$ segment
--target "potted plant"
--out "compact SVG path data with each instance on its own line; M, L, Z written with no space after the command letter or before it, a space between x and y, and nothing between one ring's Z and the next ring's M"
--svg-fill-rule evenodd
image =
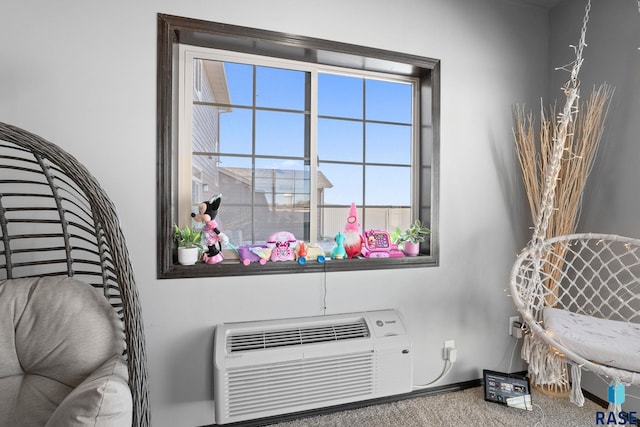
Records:
M178 246L178 262L182 265L192 265L196 263L199 257L200 251L204 249L204 248L201 242L202 238L202 234L200 231L196 231L194 227L184 226L186 227L180 227L174 224L173 231L174 229L174 239Z
M425 241L427 235L431 233L431 230L424 225L419 219L414 222L403 232L398 226L392 234L392 237L395 243L403 244L403 252L408 256L415 256L419 253L420 243Z

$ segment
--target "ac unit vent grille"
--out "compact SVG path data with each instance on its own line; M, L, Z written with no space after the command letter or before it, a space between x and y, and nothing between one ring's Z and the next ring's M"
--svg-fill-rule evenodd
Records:
M325 358L308 359L252 366L247 368L230 369L226 372L225 379L228 392L225 404L227 417L239 417L303 405L313 405L345 398L369 398L373 393L374 351L366 351Z
M364 319L360 319L354 322L330 324L326 325L303 326L284 329L276 329L248 332L244 332L232 333L227 336L227 350L229 353L250 351L281 347L287 347L308 344L366 338L370 336L370 332Z

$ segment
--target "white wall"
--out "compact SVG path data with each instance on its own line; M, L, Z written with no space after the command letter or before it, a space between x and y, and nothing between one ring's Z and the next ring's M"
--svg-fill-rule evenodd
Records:
M303 2L290 0L252 1L149 0L96 2L83 0L31 1L3 1L0 52L0 120L18 125L52 140L77 156L99 178L119 209L141 292L147 337L154 426L192 426L214 423L211 371L212 328L220 322L321 314L325 279L329 313L397 307L404 313L415 339L415 383L425 383L436 377L442 369L441 349L444 339L455 339L459 360L442 385L480 378L482 368L508 370L513 341L507 336L507 318L516 312L506 289L515 255L528 239L530 219L524 202L511 133L511 106L518 101L535 105L548 88L548 15L545 10L516 4L510 0L368 0ZM157 281L155 252L156 142L156 16L158 12L311 36L442 59L441 203L441 262L438 268L408 269L314 275L293 275ZM511 370L524 369L517 354Z
M640 120L640 50L640 16L637 3L632 0L593 0L586 35L587 46L583 52L584 62L580 73L582 97L587 98L592 88L606 82L616 89L611 103L603 137L593 170L585 190L583 209L578 231L616 234L640 238L640 193L637 188L640 181L640 143ZM555 41L551 46L551 58L556 66L564 65L573 59L573 51L567 46L578 43L586 1L582 0L570 0L553 10L551 17L551 39ZM607 401L608 380L587 373L583 378L582 387ZM626 410L637 410L640 392L637 387L627 390ZM566 78L566 74L558 72L552 75L552 87L559 87ZM551 96L558 96L558 91Z

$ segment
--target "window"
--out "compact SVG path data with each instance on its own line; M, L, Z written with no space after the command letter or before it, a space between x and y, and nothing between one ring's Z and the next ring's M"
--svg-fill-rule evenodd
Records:
M160 278L280 273L289 272L415 267L437 264L437 184L439 64L436 60L307 38L164 15L159 15L158 76L158 171L159 189L158 253L160 258L158 274ZM335 244L334 235L343 230L352 203L356 204L360 230L403 228L419 217L433 231L417 258L357 259L299 266L293 263L244 266L228 258L220 265L177 266L171 231L172 223L187 224L202 201L222 193L222 206L216 220L233 245L264 243L273 232L289 231L299 240L317 242L328 251Z

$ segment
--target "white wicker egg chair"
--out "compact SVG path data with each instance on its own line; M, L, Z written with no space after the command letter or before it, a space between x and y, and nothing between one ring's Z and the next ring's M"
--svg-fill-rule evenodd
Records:
M545 326L544 319L545 309L553 308L600 319L640 323L640 240L619 236L604 234L583 233L548 238L541 253L530 247L522 251L513 267L510 284L513 300L529 330L523 349L523 355L529 364L529 371L533 373L542 385L552 384L562 380L564 362L571 365L572 388L571 401L581 406L584 402L580 387L581 369L593 372L612 383L617 382L627 385L640 385L640 375L636 372L612 366L587 358L588 351L565 345L560 338ZM590 349L603 356L609 348ZM618 338L619 347L625 347L629 343ZM599 345L608 346L611 341L601 340ZM575 327L569 323L565 326L570 330Z
M571 366L571 401L581 407L584 401L581 388L581 370L591 371L611 384L640 385L640 337L640 240L616 235L587 233L552 236L547 236L550 219L554 212L554 202L560 167L569 125L577 113L579 90L578 74L581 64L590 4L588 0L579 46L575 47L576 59L571 65L571 77L564 87L566 101L563 110L559 115L549 164L545 171L543 190L532 240L519 255L513 267L510 280L510 293L527 329L522 354L537 385L543 386L556 384L563 380L567 364Z

